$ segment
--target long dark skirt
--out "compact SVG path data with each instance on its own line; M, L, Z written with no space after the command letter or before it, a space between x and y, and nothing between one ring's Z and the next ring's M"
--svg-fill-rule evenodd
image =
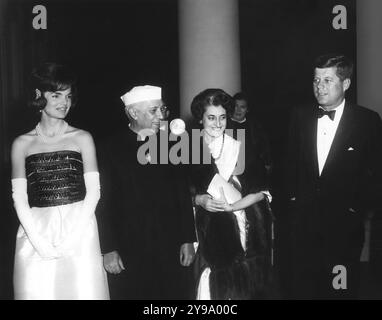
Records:
M199 240L198 256L197 260L198 268L198 280L206 267L212 269L209 280L211 300L235 300L266 299L270 297L272 273L271 268L271 228L272 218L265 201L259 204L246 209L247 222L246 227L246 251L243 250L240 240L240 232L236 217L233 213L212 213L199 208L196 214L196 222Z

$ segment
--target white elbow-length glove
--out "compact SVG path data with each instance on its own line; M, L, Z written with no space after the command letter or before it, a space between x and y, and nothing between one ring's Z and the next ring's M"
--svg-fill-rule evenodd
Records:
M21 224L28 238L32 245L40 256L45 259L51 259L58 258L59 254L55 247L46 239L41 236L36 229L34 221L32 217L32 212L28 202L27 187L27 180L24 178L16 178L11 180L12 186L12 197L14 202L14 206L18 217Z
M64 255L71 255L80 242L82 237L95 213L96 206L100 198L100 187L99 172L88 172L84 173L84 180L86 189L86 193L78 219L72 230L69 233L63 241L58 247L59 251Z

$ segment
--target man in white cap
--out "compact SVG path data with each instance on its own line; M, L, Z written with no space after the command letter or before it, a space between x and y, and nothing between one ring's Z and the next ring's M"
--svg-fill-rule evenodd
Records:
M153 134L158 132L160 125L160 121L163 120L163 113L166 107L164 105L161 96L161 88L159 87L146 85L144 86L139 86L135 87L122 96L121 98L125 106L125 111L130 121L130 129L144 138L145 135Z
M194 252L192 244L196 240L191 198L181 166L154 164L141 164L137 158L137 153L145 138L158 132L165 108L162 99L160 87L146 86L135 87L121 97L130 125L107 141L99 151L102 192L102 199L98 208L98 214L100 221L101 246L104 254L104 265L109 274L109 284L112 299L192 299L192 269L187 267L193 262Z

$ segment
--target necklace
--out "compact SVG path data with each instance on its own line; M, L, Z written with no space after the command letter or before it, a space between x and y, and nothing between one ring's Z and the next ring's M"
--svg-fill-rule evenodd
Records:
M222 142L219 154L214 160L216 161L219 160L222 155L224 144L225 135L223 132Z
M45 143L52 142L56 140L62 136L65 132L67 130L68 124L66 121L63 121L63 125L62 125L54 136L48 136L44 134L40 125L40 122L37 124L35 128L37 136L39 136L42 140ZM48 140L49 138L49 142Z

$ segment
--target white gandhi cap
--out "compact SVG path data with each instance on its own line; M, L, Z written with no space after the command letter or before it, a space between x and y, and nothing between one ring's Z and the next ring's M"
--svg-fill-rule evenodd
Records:
M146 85L142 86L137 86L133 88L122 96L121 97L122 100L125 106L128 106L132 104L144 101L153 100L159 100L162 98L161 95L161 88L155 86Z

